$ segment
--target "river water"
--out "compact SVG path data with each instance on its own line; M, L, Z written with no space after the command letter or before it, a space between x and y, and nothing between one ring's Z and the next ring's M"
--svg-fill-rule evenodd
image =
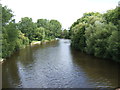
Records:
M117 63L113 61L100 59L94 57L89 55L87 55L76 50L70 48L70 40L64 39L60 39L59 41L55 41L42 45L27 46L26 48L22 49L14 54L11 58L7 59L3 64L2 69L2 84L3 88L52 88L101 88L99 87L106 88L113 88L118 87L119 81L119 73L118 73L120 69L119 66L120 64Z

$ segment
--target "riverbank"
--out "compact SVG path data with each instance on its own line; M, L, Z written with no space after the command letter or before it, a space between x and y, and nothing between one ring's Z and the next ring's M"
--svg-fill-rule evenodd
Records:
M38 44L39 45L46 44L46 43L58 40L60 39L56 38L55 39L47 40L37 41L33 41L28 45L34 46L32 45L37 45ZM1 58L0 60L0 64L2 64L6 59L5 58ZM27 46L22 47L25 48ZM22 48L21 47L21 49L22 49Z
M32 45L41 44L39 45L45 44L49 42L58 40L60 39L56 38L54 39L49 40L37 41L33 41L29 44Z

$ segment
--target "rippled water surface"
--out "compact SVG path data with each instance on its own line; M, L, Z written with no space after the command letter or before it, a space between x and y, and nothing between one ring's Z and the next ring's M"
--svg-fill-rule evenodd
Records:
M62 40L56 41L42 45L27 46L25 49L20 50L20 51L15 53L12 57L8 59L3 63L2 71L3 76L1 77L3 78L2 83L3 88L16 88L20 87L29 88L77 88L87 88L108 87L115 88L113 87L118 87L119 72L120 68L118 63L108 60L99 59L92 56L90 56L70 48L70 40L64 39L60 39Z

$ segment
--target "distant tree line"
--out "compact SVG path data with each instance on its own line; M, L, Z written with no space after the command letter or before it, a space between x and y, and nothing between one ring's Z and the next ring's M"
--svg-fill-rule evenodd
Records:
M71 46L75 48L80 50L81 52L85 52L89 54L93 55L97 57L110 59L118 61L120 61L120 7L116 7L116 8L112 10L108 10L106 13L102 14L101 14L97 12L84 13L83 17L82 17L75 22L74 22L70 28L71 42L72 40Z
M5 5L3 8L1 4L2 12L2 54L0 52L0 55L2 55L2 59L3 58L10 57L13 53L14 52L20 49L21 48L22 48L29 44L33 41L38 41L51 40L57 38L66 38L65 35L67 35L67 31L61 30L62 27L59 21L55 20L39 19L35 23L31 20L33 19L28 17L21 18L21 20L17 23L15 23L15 19L13 19L14 16L12 10L7 8Z

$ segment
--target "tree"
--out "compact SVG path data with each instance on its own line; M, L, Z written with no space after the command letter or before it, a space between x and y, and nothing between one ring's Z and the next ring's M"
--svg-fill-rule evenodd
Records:
M22 32L21 33L19 29L18 31L17 24L16 25L15 20L12 19L13 16L12 11L5 6L6 7L1 7L3 8L2 17L3 24L2 31L2 58L10 57L14 51L18 50L19 49L25 45L27 45L29 41L30 40L26 37L24 35Z
M53 37L59 37L60 35L59 34L61 33L59 33L61 29L61 25L59 21L55 20L50 20L50 21L46 19L38 19L37 22L37 26L38 28L41 27L45 28L47 36L51 36L50 35ZM48 33L49 33L49 34L48 35Z
M61 25L59 21L55 20L50 20L50 24L52 28L51 30L55 33L58 33L56 32L61 30Z
M2 8L2 26L5 26L12 18L14 16L11 9L9 9L5 6L3 7Z
M38 28L41 27L48 29L49 29L49 21L46 19L38 19L37 22L37 26Z
M107 23L111 22L115 25L119 25L118 24L120 20L120 7L116 7L116 8L112 10L108 10L107 13L106 12L103 16L105 19Z
M95 13L91 12L92 13L86 13L79 19L75 22L74 22L70 28L71 42L72 40L71 46L75 48L85 52L89 54L91 54L98 57L107 58L115 60L120 61L120 43L119 35L120 33L120 12L120 7L116 7L115 9L111 10L104 14Z
M108 45L109 43L108 50L108 51L110 55L113 60L120 61L120 38L119 34L120 36L120 31L115 30L115 32L114 30L108 40Z
M34 40L34 36L36 35L34 35L36 31L35 31L37 27L35 23L33 23L31 18L27 17L23 17L25 18L22 18L20 22L18 24L18 28L21 32L25 34L25 36L29 38L30 42Z
M4 32L3 38L4 36L3 43L3 50L2 48L3 57L6 57L7 55L10 56L15 49L16 42L18 35L18 30L17 32L15 23L10 22L7 26L6 24L6 28L5 26L4 30L3 34Z
M9 48L10 44L8 42L8 37L10 37L10 35L8 35L8 30L5 28L8 27L7 23L9 23L9 22L13 16L12 11L5 6L3 7L2 8L2 57L6 57L10 55L11 53L10 49L9 51L10 46ZM11 30L12 28L15 29L13 27L15 26L11 23L9 26L9 28L11 24ZM11 34L10 31L9 34ZM10 41L11 41L11 40L10 39ZM11 47L11 49L12 49L12 48Z
M62 38L69 39L70 38L69 35L69 30L64 29L62 32L62 37L61 35Z
M85 31L85 24L81 23L80 23L73 28L74 33L72 37L72 46L73 46L77 49L78 49L83 52L85 48L86 45L85 40L85 35L84 37Z

